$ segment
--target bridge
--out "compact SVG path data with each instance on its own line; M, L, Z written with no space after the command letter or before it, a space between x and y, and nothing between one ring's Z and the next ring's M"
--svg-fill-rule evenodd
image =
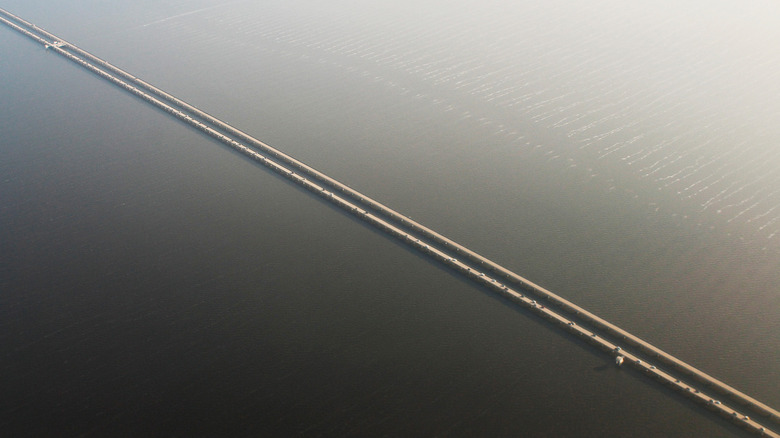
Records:
M780 434L770 429L780 430L780 412L605 320L579 306L421 224L267 144L64 40L0 8L0 22L58 54L233 149L417 251L550 322L554 325L609 355L622 358L624 364L659 382L712 411L759 435L780 438Z

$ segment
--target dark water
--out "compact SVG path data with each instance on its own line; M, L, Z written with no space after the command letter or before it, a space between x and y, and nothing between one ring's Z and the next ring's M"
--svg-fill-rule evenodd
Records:
M169 1L123 3L89 1L60 7L8 0L4 7L241 128L530 278L772 406L780 406L780 145L776 7L760 3L626 5L605 0L585 5L461 2ZM244 436L733 436L741 431L629 370L616 370L605 357L431 263L207 138L2 27L0 57L0 426L12 436Z

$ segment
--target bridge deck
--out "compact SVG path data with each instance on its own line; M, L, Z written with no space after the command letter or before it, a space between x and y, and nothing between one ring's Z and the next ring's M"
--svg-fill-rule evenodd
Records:
M747 395L544 288L359 192L191 105L157 88L64 40L0 8L0 22L66 58L245 155L369 224L493 291L524 307L608 354L624 356L625 363L751 431L765 436L780 437L761 423L780 425L780 412ZM735 403L739 408L728 406L705 392L701 385ZM672 373L680 374L693 382L685 383ZM653 363L643 360L639 356L652 358ZM666 371L659 369L659 365L669 367Z

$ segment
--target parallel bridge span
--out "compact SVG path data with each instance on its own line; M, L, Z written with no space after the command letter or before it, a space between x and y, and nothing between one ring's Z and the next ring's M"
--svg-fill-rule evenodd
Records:
M51 50L223 143L411 247L442 263L487 288L532 311L609 354L623 356L626 363L715 412L734 421L748 430L766 436L780 438L780 435L762 424L780 425L780 412L747 395L565 299L398 212L238 129L15 15L0 8L0 22ZM726 397L736 407L728 406L706 392ZM652 363L667 367L665 372ZM692 381L687 384L677 377Z

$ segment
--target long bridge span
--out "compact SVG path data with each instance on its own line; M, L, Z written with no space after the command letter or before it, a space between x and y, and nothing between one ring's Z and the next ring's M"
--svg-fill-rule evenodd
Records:
M482 286L529 310L610 355L621 358L628 365L744 428L759 435L780 438L780 434L770 429L780 430L780 412L605 320L579 306L421 224L267 144L72 44L0 8L0 22L58 54L210 136L412 248L445 265Z

